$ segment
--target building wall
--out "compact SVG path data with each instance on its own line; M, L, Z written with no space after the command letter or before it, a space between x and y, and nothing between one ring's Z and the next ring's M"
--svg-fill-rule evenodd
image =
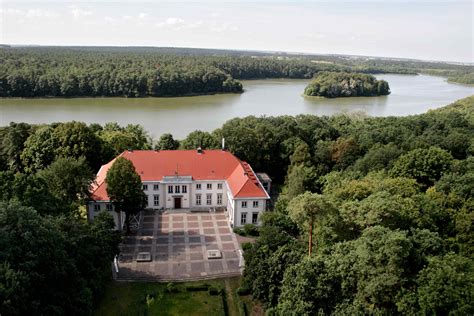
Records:
M155 182L143 182L149 186L144 192L148 197L148 208L155 209L174 209L174 197L181 197L181 208L198 208L221 207L226 207L227 209L230 224L235 227L239 227L245 225L241 223L242 213L247 213L246 224L252 223L252 219L254 212L259 214L265 211L266 207L266 199L234 199L229 189L225 180L200 180L189 183L174 184ZM201 205L196 205L196 194L201 194ZM159 206L154 206L154 195L159 195ZM222 194L222 204L217 204L217 194ZM211 194L211 204L207 206L207 194ZM168 185L173 185L173 193L168 193ZM175 193L175 186L180 185L180 193ZM187 185L187 192L182 194L182 186ZM247 201L247 208L242 208L242 201ZM253 207L253 201L258 201L258 207ZM258 215L257 225L261 225L260 215ZM222 184L222 189L218 189L218 183ZM211 189L206 188L208 183L211 184ZM201 184L201 188L197 190L197 184ZM155 190L154 185L158 185L158 190Z
M214 180L212 181L194 181L191 183L180 183L180 194L175 193L175 187L172 194L168 194L168 185L179 185L177 184L169 184L151 181L142 183L148 187L143 191L147 196L147 203L146 208L158 210L159 209L174 209L174 196L181 196L181 208L197 208L222 207L227 208L228 219L230 224L235 227L243 226L241 219L242 213L247 213L247 218L246 223L252 223L252 217L254 213L260 214L266 210L266 199L234 199L229 189L225 180ZM90 202L88 205L88 217L91 222L101 211L107 211L107 205L111 205L113 211L109 211L113 217L116 224L116 228L120 228L123 224L124 216L114 211L113 203L103 202ZM201 205L196 205L196 194L201 194ZM222 194L222 204L217 204L217 194ZM154 205L154 195L160 196L158 205ZM207 194L211 194L211 205L207 205ZM187 192L182 194L182 186L187 185ZM247 208L242 208L242 201L247 201ZM253 201L258 201L258 207L253 208ZM212 189L207 189L207 183L212 183ZM95 205L100 205L100 211L95 211ZM260 215L258 216L257 226L261 224ZM196 189L196 184L201 184L201 190ZM218 183L222 183L222 189L218 189Z
M240 227L246 224L252 224L252 220L253 214L257 214L257 221L256 226L261 224L260 214L264 212L266 207L266 199L235 199L235 206L233 222L233 227ZM241 222L242 217L242 213L246 213L246 223ZM247 207L242 207L242 202L247 202ZM254 201L259 203L257 207L253 206Z
M189 208L190 203L189 196L189 192L191 184L189 183L164 183L163 186L164 198L165 196L164 204L164 208L171 209L175 208L175 198L177 197L181 198L181 208ZM172 193L168 193L168 187L172 187ZM183 187L187 188L185 193L183 193ZM179 187L179 192L178 194L175 187Z
M146 208L156 209L160 209L164 207L165 197L164 193L165 187L164 185L159 182L151 182L145 181L147 182L143 182L143 185L147 185L147 190L144 190L144 192L147 196L147 202ZM155 194L159 196L159 203L158 205L154 205L154 198ZM155 189L154 185L155 187L156 184L159 188Z
M102 212L107 212L112 215L113 218L115 223L115 228L120 230L122 226L125 218L123 213L119 214L119 213L115 211L113 204L108 202L89 202L87 206L88 216L88 220L92 222L97 215ZM109 205L110 209L108 211L107 209L107 205ZM99 209L101 210L96 210L96 204Z
M227 188L226 184L224 180L215 180L211 181L193 181L191 187L190 196L191 202L190 204L192 208L198 208L221 207L225 207L227 204ZM201 194L201 205L196 204L196 194ZM207 194L211 194L211 203L209 206L207 203ZM222 194L222 203L218 205L218 194ZM201 184L201 189L197 189L197 184ZM211 184L211 189L207 189L207 184ZM222 189L218 189L218 184L222 184Z

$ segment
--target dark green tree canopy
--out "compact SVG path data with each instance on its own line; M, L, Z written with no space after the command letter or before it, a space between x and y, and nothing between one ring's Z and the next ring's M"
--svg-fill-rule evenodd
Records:
M180 142L180 147L183 149L197 149L199 146L203 149L214 149L219 148L219 140L214 137L215 136L209 133L197 130L198 131L191 132L185 139Z
M171 133L166 133L162 135L161 135L158 141L155 146L156 151L157 150L174 150L178 149L180 145L179 141L174 139Z
M53 194L56 199L60 200L68 205L77 204L81 204L89 197L91 185L94 179L94 175L90 169L84 157L78 159L72 158L64 158L60 157L46 168L38 172L38 176L44 180L48 187L49 191Z
M358 73L336 72L321 72L316 74L314 78L304 90L304 94L308 96L319 96L331 98L340 97L374 96L387 95L391 92L388 83L383 80L377 80L373 75Z
M113 220L109 214L102 214L90 225L71 217L59 217L41 216L33 208L23 206L16 202L0 202L0 313L6 315L88 315L92 313L93 307L109 276L110 262L118 251L119 235L113 229Z
M107 193L112 201L116 206L115 210L125 212L126 216L126 221L127 229L128 231L131 218L145 207L145 200L146 196L143 192L141 179L139 175L138 175L132 162L122 157L118 157L108 171L106 177L105 181L107 185Z
M396 160L392 169L391 168L391 173L396 176L410 177L415 179L419 182L426 185L431 185L441 177L445 172L449 170L453 160L452 156L447 152L437 147L431 147L427 149L415 149L401 156Z

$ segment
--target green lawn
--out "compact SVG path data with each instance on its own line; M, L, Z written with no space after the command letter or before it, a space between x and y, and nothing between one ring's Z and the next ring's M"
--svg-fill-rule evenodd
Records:
M240 278L232 278L228 279L210 280L205 281L181 283L174 283L175 292L170 292L167 285L162 283L122 283L114 282L110 283L103 298L95 312L95 315L188 315L204 315L208 316L215 315L239 315L239 306L238 302L239 298L235 291L240 286ZM193 286L203 285L205 284L223 291L224 295L210 295L208 291L188 291L186 287ZM248 304L247 310L252 311L252 305Z

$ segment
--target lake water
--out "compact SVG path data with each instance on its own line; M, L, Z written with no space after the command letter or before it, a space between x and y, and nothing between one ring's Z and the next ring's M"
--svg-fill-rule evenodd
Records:
M371 97L327 99L322 98L304 97L302 93L309 80L261 80L243 81L245 92L241 94L225 94L202 96L170 98L80 98L66 99L62 98L40 99L0 99L0 126L6 125L10 122L46 123L76 120L91 123L117 122L121 125L140 124L155 138L166 132L170 132L177 138L183 138L190 132L197 129L211 131L219 127L228 119L250 115L261 116L293 115L302 114L329 115L340 113L363 112L372 116L398 116L422 113L428 110L446 105L458 99L474 94L474 87L447 83L444 78L421 75L417 76L385 74L376 77L388 81L392 92L389 96Z

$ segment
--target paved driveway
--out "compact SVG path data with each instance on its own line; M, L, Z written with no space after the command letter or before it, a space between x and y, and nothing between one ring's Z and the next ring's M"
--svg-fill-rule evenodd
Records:
M119 262L119 272L117 276L117 280L179 280L209 278L227 275L237 275L241 273L239 265L239 245L236 237L230 228L224 213L175 213L169 211L162 214L154 211L145 211L140 227L136 236L129 236L121 246L121 254ZM136 256L138 252L150 252L152 256L152 262L136 262ZM222 259L207 259L207 251L215 249L222 250Z

